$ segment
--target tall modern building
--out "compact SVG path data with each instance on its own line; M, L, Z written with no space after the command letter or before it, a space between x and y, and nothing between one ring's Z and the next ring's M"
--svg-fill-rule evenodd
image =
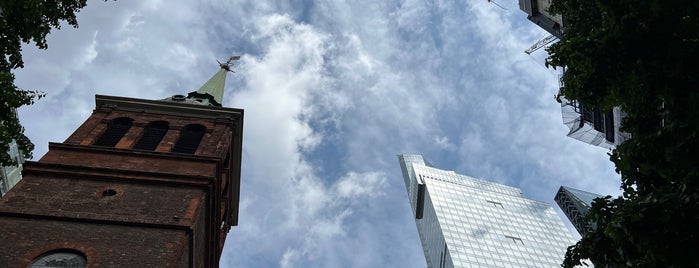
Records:
M473 178L450 171L435 168L420 155L398 155L407 191L428 267L440 268L449 267L560 267L567 247L576 242L550 204L529 199L517 188Z
M4 166L0 167L0 196L4 195L21 180L22 166L24 159L21 152L18 148L16 141L13 140L9 145L8 153L12 159L17 163L13 165Z
M549 13L548 10L551 4L551 0L519 0L519 5L521 10L528 14L527 19L534 23L556 37L561 38L563 33L562 31L563 19L561 15L554 15Z
M625 141L630 138L630 134L620 131L621 123L624 114L620 107L615 107L608 111L600 111L599 109L588 107L576 101L572 101L562 98L561 106L563 122L569 129L567 136L590 144L610 149L614 148ZM561 81L561 88L563 86Z
M585 221L583 218L588 212L594 199L597 198L603 198L604 196L568 187L561 186L555 196L554 199L558 205L579 233L580 235L584 235L595 227L592 223Z
M11 159L15 161L15 164L11 165L4 166L0 166L0 197L4 195L20 181L22 177L22 166L24 159L22 152L19 150L17 142L13 139L9 144L7 153ZM16 111L17 110L13 109L10 111L16 115Z
M623 112L618 106L608 111L602 111L594 107L589 107L576 101L571 101L563 98L561 104L563 122L569 129L567 136L594 145L610 149L615 147L630 138L629 134L620 131L621 121L624 116ZM520 9L526 13L529 20L559 39L565 39L565 31L564 26L565 18L560 15L555 15L548 12L552 0L519 0ZM544 38L527 51L529 54L536 46L536 50L556 39ZM564 86L559 75L559 86L562 88ZM565 66L563 66L562 71L565 72Z
M94 112L63 143L49 143L49 150L38 162L26 161L22 180L0 200L0 225L7 230L0 235L0 267L217 267L229 229L238 224L238 205L240 186L243 119L243 110L221 107L226 74L230 69L230 59L206 84L187 95L175 95L164 100L152 100L96 95Z

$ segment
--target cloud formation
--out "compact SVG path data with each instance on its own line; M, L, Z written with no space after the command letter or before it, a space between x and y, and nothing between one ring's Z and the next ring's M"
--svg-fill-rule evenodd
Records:
M551 203L558 186L565 185L602 193L617 193L618 178L602 149L565 137L566 129L561 122L560 107L553 99L557 86L557 72L542 67L543 51L530 57L522 52L544 34L542 30L530 23L514 3L505 11L483 1L314 1L140 1L92 2L78 15L79 29L64 28L49 35L47 52L24 46L26 68L16 73L19 86L46 91L49 97L19 112L30 138L37 144L36 156L45 154L47 141L62 141L87 118L94 107L93 94L100 94L155 99L195 90L217 70L216 59L242 55L228 79L224 106L245 109L243 169L239 223L229 234L221 263L223 267L425 267L425 262L396 158L399 153L421 153L437 167L522 188L526 196Z

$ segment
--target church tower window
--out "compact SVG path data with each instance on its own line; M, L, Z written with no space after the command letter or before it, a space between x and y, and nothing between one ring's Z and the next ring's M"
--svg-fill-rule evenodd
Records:
M169 127L169 123L165 121L154 121L147 124L145 128L142 136L136 144L135 143L134 149L154 151L156 149L164 136L167 132Z
M114 147L121 139L127 132L131 127L133 123L133 119L126 117L119 117L109 122L107 129L94 144L95 145L99 146Z
M172 152L179 153L194 154L196 151L205 133L206 129L203 125L197 124L191 124L186 126L185 126L180 135L179 140L175 144Z

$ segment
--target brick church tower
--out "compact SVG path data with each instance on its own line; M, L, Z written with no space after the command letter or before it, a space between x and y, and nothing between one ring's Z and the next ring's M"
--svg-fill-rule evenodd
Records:
M231 61L240 57L231 57L213 77L197 91L161 100L149 100L97 95L95 111L64 143L50 143L48 152L37 162L26 161L23 173L24 179L0 200L0 267L217 267L227 233L238 221L238 211L243 120L243 110L221 107L226 74L230 71Z

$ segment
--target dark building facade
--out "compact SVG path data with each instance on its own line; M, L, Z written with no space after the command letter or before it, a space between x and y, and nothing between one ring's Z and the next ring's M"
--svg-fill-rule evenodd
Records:
M580 235L584 236L588 232L594 228L595 226L583 218L588 212L594 199L597 198L603 198L603 196L596 194L568 187L561 186L556 194L554 198L555 201L576 229Z
M608 110L603 110L563 98L561 98L561 105L563 122L569 129L567 136L594 145L611 149L622 143L626 140L630 138L630 134L626 133L620 131L621 123L622 119L625 115L619 106ZM541 40L536 43L524 53L530 53L540 48L544 47L555 40L561 39L565 39L565 18L560 15L551 14L548 10L552 0L518 0L520 9L526 13L529 20L552 35ZM562 89L565 85L559 76L559 85ZM565 72L564 65L561 71Z
M527 19L536 24L540 27L556 37L561 38L563 34L562 28L563 22L563 18L559 15L553 15L548 12L548 9L551 4L551 0L519 0L519 5L521 10L528 14Z
M48 152L37 162L26 161L22 180L0 200L0 225L6 230L0 238L0 267L217 267L228 231L238 223L243 115L243 110L219 107L205 98L221 102L223 86L229 61L212 79L219 88L203 87L195 98L176 95L165 100L149 100L97 95L95 111L64 143L50 143Z

